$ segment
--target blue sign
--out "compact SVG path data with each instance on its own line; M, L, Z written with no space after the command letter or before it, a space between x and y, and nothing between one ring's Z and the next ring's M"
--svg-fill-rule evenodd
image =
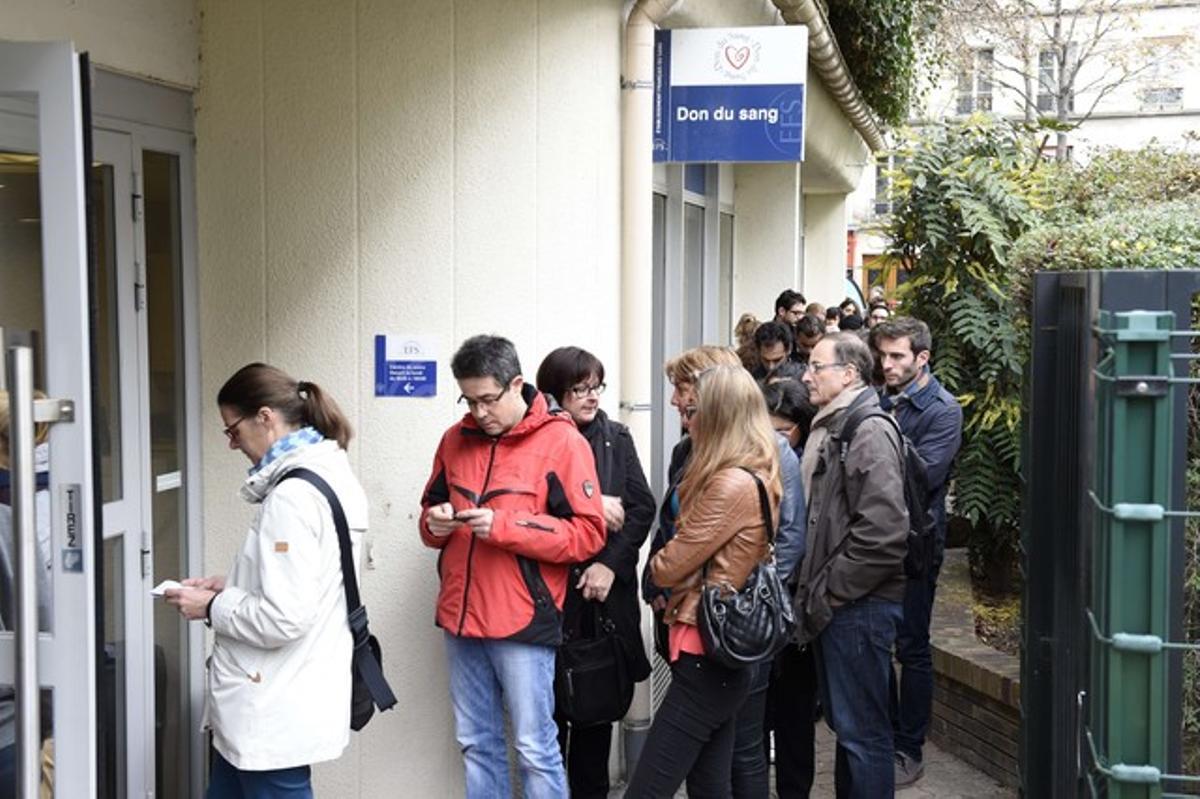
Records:
M655 96L653 130L653 155L655 162L792 162L804 160L805 80L807 65L807 28L799 25L727 29L684 29L656 31L655 51Z
M375 397L434 397L437 393L437 373L436 350L427 338L416 336L375 335Z

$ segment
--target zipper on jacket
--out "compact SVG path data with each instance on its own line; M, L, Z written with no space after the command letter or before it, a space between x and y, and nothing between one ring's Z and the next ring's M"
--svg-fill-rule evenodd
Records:
M463 596L459 622L456 635L461 636L464 628L470 584L471 584L473 554L477 538L476 533L472 532L468 551ZM497 447L499 442L499 437L492 441L490 454L483 485L479 493L482 497L486 492L494 462Z

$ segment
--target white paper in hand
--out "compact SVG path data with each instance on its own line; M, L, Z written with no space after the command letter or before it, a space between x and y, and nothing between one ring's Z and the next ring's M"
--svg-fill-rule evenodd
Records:
M162 582L153 588L150 593L155 597L163 597L166 590L171 589L175 589L185 587L176 580L168 579Z

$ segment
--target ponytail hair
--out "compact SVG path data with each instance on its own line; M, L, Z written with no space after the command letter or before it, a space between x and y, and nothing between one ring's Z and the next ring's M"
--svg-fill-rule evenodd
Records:
M351 426L335 401L316 384L308 381L298 381L276 367L256 362L243 367L227 380L218 393L217 405L236 408L241 414L252 415L263 407L268 407L280 414L290 426L312 426L326 438L336 440L342 449L346 449L353 434Z

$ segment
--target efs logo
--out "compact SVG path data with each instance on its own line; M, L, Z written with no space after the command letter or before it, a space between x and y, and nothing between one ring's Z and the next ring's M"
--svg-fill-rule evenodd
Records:
M713 54L713 70L724 77L737 80L745 80L757 72L761 46L759 41L744 33L733 33L718 39Z

